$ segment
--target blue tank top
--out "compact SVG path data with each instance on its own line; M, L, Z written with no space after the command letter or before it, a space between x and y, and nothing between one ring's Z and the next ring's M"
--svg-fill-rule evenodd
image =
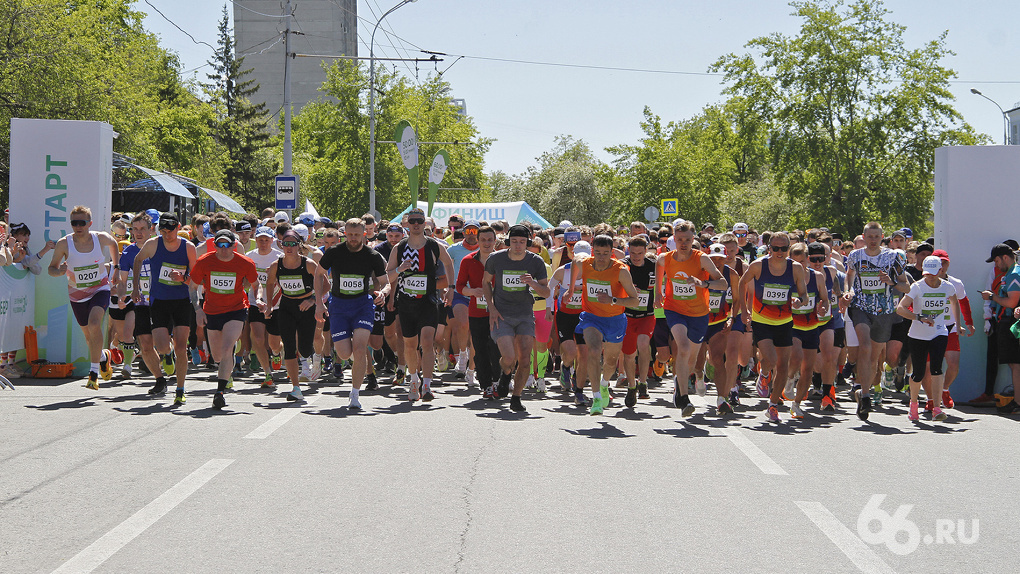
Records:
M156 300L172 300L189 299L189 291L186 279L190 271L186 241L182 239L177 250L172 252L164 246L163 238L159 236L155 254L148 260L151 274L151 281L150 298ZM173 281L168 274L175 270L181 271L185 276L185 281L181 282Z

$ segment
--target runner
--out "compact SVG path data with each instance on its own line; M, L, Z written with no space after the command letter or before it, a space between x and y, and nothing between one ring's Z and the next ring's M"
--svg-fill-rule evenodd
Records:
M132 299L140 300L144 261L148 261L149 272L152 279L149 300L153 342L156 350L162 357L161 368L153 372L157 383L147 392L152 395L163 394L167 389L165 376L176 375L177 381L174 404L179 405L185 403L184 387L188 365L188 341L195 307L198 303L197 292L186 285L187 276L197 261L195 246L177 235L181 225L175 213L165 212L159 215L158 228L161 236L147 240L134 259ZM171 349L171 329L173 337L173 346Z
M469 324L474 352L475 377L479 386L483 389L483 398L492 398L492 390L501 372L499 350L490 333L488 306L482 286L486 261L493 252L495 243L495 231L488 225L478 228L478 250L463 258L457 280L457 290L462 296L470 297L469 314Z
M405 369L406 361L404 357L404 347L400 327L399 318L394 308L389 307L388 303L376 308L376 323L380 322L380 315L383 321L382 332L385 343L389 346L396 358L394 373L391 383L395 385L401 385L405 379ZM386 240L378 244L375 248L384 258L388 262L393 248L404 238L405 232L403 227L398 223L392 223L387 227L385 235ZM393 283L390 281L391 288L389 298L394 297ZM376 325L374 330L378 330L380 326Z
M315 284L314 280L318 267L315 262L300 254L302 242L298 234L291 230L285 232L281 241L284 255L271 265L267 273L266 289L267 295L263 304L263 312L270 321L276 315L284 349L284 364L290 381L293 386L292 391L285 396L288 401L304 401L300 386L301 378L299 371L298 352L303 358L314 355L314 338L317 327L323 323L326 310L321 299L314 295ZM278 311L270 309L268 303L276 298L277 288L282 292Z
M112 377L112 365L109 351L102 348L103 344L102 321L110 302L111 286L109 262L113 264L113 269L119 269L119 248L113 237L109 233L89 231L93 222L90 208L80 205L74 207L69 214L72 233L60 239L54 248L48 272L52 277L67 276L69 297L74 315L85 336L91 363L86 387L95 390L99 389L98 378L101 374L105 381Z
M910 421L918 421L918 400L921 383L929 369L931 376L931 389L927 396L934 400L932 420L944 421L948 416L941 410L943 375L943 360L948 341L947 323L956 322L951 317L962 317L956 293L956 287L938 276L942 269L942 261L937 256L928 256L923 263L923 279L912 284L907 294L901 298L896 310L899 315L912 321L909 333L911 357L913 368L910 385L910 401L908 417Z
M858 418L866 421L872 408L871 385L879 368L878 362L885 345L891 339L893 326L903 320L895 311L898 299L893 295L894 290L905 294L909 289L904 268L905 260L895 252L881 245L883 234L881 224L871 221L865 226L862 238L864 246L854 250L848 256L844 298L849 306L849 316L853 323L859 344L857 362L857 380L860 384L857 411Z
M581 274L573 272L573 264L569 261L554 272L549 284L551 293L558 289L556 296L547 298L546 309L547 319L552 320L554 302L555 298L555 322L560 345L561 357L561 368L560 379L562 389L566 392L574 391L575 405L585 407L589 404L583 390L587 380L587 348L583 333L575 331L583 308L583 287ZM591 245L583 240L571 244L574 257L582 260L591 256Z
M269 267L282 256L283 252L274 248L275 233L267 226L258 227L255 233L256 248L245 254L256 265L257 281L249 293L249 323L253 348L264 373L262 388L273 388L275 384L273 378L273 370L281 367L282 342L276 318L268 319L261 308L277 309L278 305L273 301L271 305L264 299Z
M149 262L142 262L140 281L141 288L139 299L133 301L133 310L126 313L124 321L124 331L132 335L134 346L140 352L144 366L155 377L161 376L159 357L155 350L152 335L152 328L149 304L149 293L151 284L149 266ZM119 263L119 283L117 287L119 301L127 300L127 286L134 283L134 260L144 244L155 234L155 228L149 214L144 212L135 216L131 222L131 233L135 241L123 250ZM127 378L132 377L131 364L131 354L125 347L124 373ZM165 378L163 382L165 388Z
M651 337L655 328L655 297L656 263L657 257L648 250L648 242L642 233L645 227L639 222L631 223L632 234L636 230L640 232L628 241L629 255L623 262L628 266L632 280L638 296L638 305L623 309L627 319L627 327L621 350L623 355L624 373L628 386L625 402L626 407L635 407L639 394L647 398L647 375L651 361Z
M738 357L743 334L743 325L738 316L734 316L735 307L732 302L732 294L733 286L739 283L740 275L726 263L728 257L726 246L720 242L711 246L709 256L727 283L727 288L723 290L709 289L709 318L705 339L714 371L713 381L716 387L718 415L733 413L733 401L729 400L731 396L730 388L734 383L738 374ZM732 243L736 246L735 238ZM735 328L742 329L734 332Z
M528 251L532 231L524 225L513 225L509 230L509 249L492 254L486 261L482 284L485 300L490 302L489 315L491 334L499 349L500 354L501 376L492 397L497 399L509 393L511 378L514 383L510 404L510 409L521 413L526 410L521 401L521 395L531 370L531 356L535 341L534 297L549 297L549 292L546 265L540 256Z
M206 329L211 352L218 363L217 390L213 398L213 407L220 410L226 405L224 394L232 382L232 360L235 346L239 339L248 315L248 300L247 289L259 282L255 264L252 260L236 252L237 236L228 229L220 229L214 236L214 250L200 257L191 271L190 279L192 284L203 288L205 295L203 305L195 307L197 327Z
M792 310L807 305L807 293L804 267L785 256L790 248L790 239L787 234L777 232L769 236L769 254L752 262L747 271L741 278L735 297L744 323L751 325L753 340L760 353L759 373L756 386L760 397L770 399L767 414L770 421L779 422L778 408L782 401L782 394L788 375L793 341ZM749 297L753 308L749 312L746 306ZM791 294L796 289L797 299L792 299Z
M825 333L827 354L826 362L834 363L835 359L831 338L831 330L826 330L823 325L831 318L830 309L830 297L832 278L824 268L826 256L824 246L819 243L813 243L809 246L799 242L790 249L790 258L805 268L805 285L807 292L807 304L792 310L793 326L793 349L790 362L790 373L796 380L795 390L788 387L785 394L787 398L792 397L790 412L792 419L803 419L805 415L800 405L807 397L810 390L823 332Z
M677 220L673 224L675 249L658 258L656 270L656 307L664 307L666 320L677 347L674 363L674 407L682 409L682 417L691 417L695 409L688 396L688 379L708 329L709 301L708 289L725 290L728 284L707 254L693 249L695 233L694 225L689 221ZM704 394L703 387L698 387L699 394Z
M386 262L379 253L365 245L365 223L359 218L353 218L346 221L345 230L346 242L325 252L319 262L316 294L320 300L325 296L328 283L327 273L331 274L332 286L329 292L329 320L332 343L339 360L353 360L349 408L354 411L361 411L359 395L368 367L368 343L374 324L374 306L384 302L388 294L389 287L385 274Z
M445 350L452 341L456 359L454 370L456 378L465 379L470 354L469 345L470 341L469 318L469 298L455 291L453 298L453 304L448 317L448 326L446 339L441 346ZM454 244L447 249L454 266L454 276L459 278L459 269L464 257L478 249L478 235L480 227L478 221L468 220L463 226L463 240ZM455 224L451 222L451 227Z

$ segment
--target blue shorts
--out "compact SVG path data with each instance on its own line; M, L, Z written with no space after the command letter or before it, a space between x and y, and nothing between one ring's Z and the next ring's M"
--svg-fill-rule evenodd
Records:
M627 325L627 320L626 315L622 313L618 315L610 317L601 317L588 312L581 312L579 318L579 322L574 332L583 334L585 328L589 327L594 328L600 332L603 336L603 340L608 343L621 343L626 335Z
M351 299L331 297L329 303L329 323L332 341L336 342L351 338L355 329L364 329L371 332L375 322L375 308L372 297L367 295L363 298Z
M469 306L470 298L463 295L457 292L454 292L453 301L450 309L458 305L462 305Z
M704 341L708 328L708 314L698 317L691 317L666 309L665 316L670 332L675 325L682 325L686 328L688 340L696 344L700 344Z
M801 341L802 349L807 350L818 350L820 346L820 333L822 329L821 326L816 326L815 328L807 330L793 329L793 335L794 339Z
M741 315L737 315L734 319L731 327L731 331L736 332L747 333L747 326L743 322Z

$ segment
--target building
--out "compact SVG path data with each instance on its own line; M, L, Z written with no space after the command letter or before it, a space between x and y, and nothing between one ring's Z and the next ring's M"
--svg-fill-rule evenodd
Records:
M269 113L275 115L271 125L276 126L275 118L282 108L284 99L284 44L282 37L286 24L281 0L235 0L233 4L235 55L244 57L244 69L252 69L251 75L259 85L259 91L252 99L264 102ZM301 0L291 2L293 13L290 49L292 53L357 56L357 0ZM321 63L332 64L334 59L298 57L291 60L291 99L295 115L308 102L316 100L322 94L319 90L326 77Z
M1017 102L1012 109L1006 111L1005 114L1008 120L1008 142L1012 145L1020 145L1020 102Z

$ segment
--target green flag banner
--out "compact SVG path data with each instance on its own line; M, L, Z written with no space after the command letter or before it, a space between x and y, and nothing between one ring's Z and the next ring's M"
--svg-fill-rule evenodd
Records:
M396 127L394 138L397 144L403 164L408 171L409 184L411 193L411 199L412 205L417 204L419 195L418 188L418 179L419 149L417 136L409 121L405 120L401 120Z
M436 154L432 162L429 172L428 216L431 216L434 203L436 202L438 189L449 167L450 163L449 155L445 150L441 149Z

